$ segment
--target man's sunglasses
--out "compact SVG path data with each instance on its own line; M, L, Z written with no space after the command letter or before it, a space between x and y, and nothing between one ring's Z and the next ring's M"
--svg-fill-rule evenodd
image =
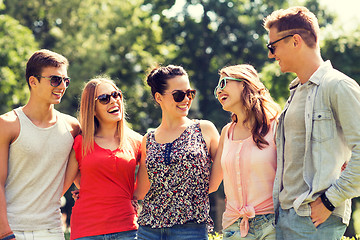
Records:
M294 34L290 34L292 35L288 35L281 38L275 41L271 42L266 45L269 50L271 53L272 54L276 53L275 52L275 47L273 46L272 45L286 38L294 36Z
M122 93L119 89L118 91L114 91L109 94L102 94L95 98L95 102L97 100L99 100L100 103L105 105L109 103L110 102L110 98L113 97L115 99L117 99L119 96L121 100L122 98Z
M40 78L50 79L50 82L51 86L56 87L58 87L62 82L63 80L66 88L69 86L70 82L70 78L68 77L64 77L53 75L49 77L46 77L38 75L37 77Z
M218 98L217 93L218 88L219 90L223 90L226 86L227 79L228 80L232 80L241 82L242 81L246 79L240 79L229 77L225 77L221 79L220 79L218 83L218 84L214 90L214 94L217 99L217 96Z
M196 90L193 90L189 89L185 91L179 90L175 90L171 92L172 95L175 102L182 102L184 99L186 95L190 100L193 100L196 94Z

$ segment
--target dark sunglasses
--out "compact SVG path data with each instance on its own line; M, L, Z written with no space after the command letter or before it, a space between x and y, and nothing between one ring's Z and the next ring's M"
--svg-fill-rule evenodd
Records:
M113 97L115 99L117 99L119 96L121 100L122 98L122 93L119 89L118 91L114 91L109 94L102 94L95 98L95 102L97 100L99 100L100 103L105 105L109 103L110 102L110 98Z
M290 35L288 35L281 38L275 41L271 42L266 45L267 47L271 53L272 54L276 53L275 52L275 47L273 46L272 45L286 38L294 36L294 34Z
M214 94L217 99L217 96L218 98L217 93L218 88L219 90L223 90L226 86L227 79L228 80L240 81L246 80L244 79L240 79L229 77L225 77L221 79L220 79L218 83L218 84L214 90Z
M62 82L63 80L66 88L69 86L70 82L70 78L68 77L64 77L53 75L49 77L46 77L38 75L37 77L40 78L50 79L50 82L51 86L56 87L58 87Z
M182 102L184 99L186 95L190 100L193 100L196 94L196 90L193 90L189 89L185 91L179 90L175 90L171 92L172 95L175 102Z

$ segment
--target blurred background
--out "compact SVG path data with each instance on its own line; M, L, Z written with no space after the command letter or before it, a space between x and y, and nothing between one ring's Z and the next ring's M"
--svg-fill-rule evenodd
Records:
M226 65L246 63L254 65L274 99L282 106L288 97L288 85L295 75L281 73L277 63L267 58L267 34L262 25L263 18L275 10L298 5L306 6L317 15L321 29L321 47L324 60L330 59L334 67L360 82L360 33L359 18L356 14L360 4L358 0L180 0L7 0L0 0L0 115L27 102L29 92L25 79L25 66L27 60L35 50L46 48L62 54L70 60L69 73L71 84L60 105L55 106L58 110L77 117L80 94L84 83L99 74L108 74L124 92L127 107L128 121L133 129L144 135L149 128L157 127L161 118L161 111L153 102L149 88L144 82L147 71L156 64L166 65L171 64L181 65L188 71L192 87L198 91L190 113L191 118L208 119L216 125L219 131L230 119L229 113L225 112L212 94L218 80L218 70ZM223 187L211 195L211 214L214 220L216 232L221 230L221 218L224 208L224 198ZM354 199L352 221L346 232L347 237L360 232L360 220L357 209L358 199ZM64 221L68 224L73 202L69 191L63 200Z

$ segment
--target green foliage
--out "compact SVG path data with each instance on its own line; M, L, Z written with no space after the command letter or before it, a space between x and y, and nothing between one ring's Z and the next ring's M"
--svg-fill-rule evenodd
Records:
M0 15L0 87L1 91L0 98L0 112L2 113L6 112L15 107L23 104L26 102L28 95L28 87L25 80L25 69L26 61L32 53L37 47L37 45L31 31L24 26L20 25L18 21L7 15Z
M182 65L189 72L191 83L199 91L192 106L191 117L210 119L219 129L230 120L230 114L223 111L220 105L213 95L213 90L218 80L218 70L224 66L245 63L254 65L275 100L283 106L289 94L288 85L295 76L281 73L277 62L268 59L265 45L268 41L267 34L262 25L262 19L276 9L285 8L298 3L306 6L316 14L323 29L333 22L334 16L321 6L318 0L202 0L183 1L184 5L179 5L182 1L168 0L75 0L71 1L55 0L0 0L0 57L0 114L25 103L28 96L27 85L25 79L25 64L32 52L40 48L47 48L60 53L70 60L69 74L72 80L62 103L56 106L59 110L75 116L78 108L81 90L85 82L99 74L106 74L113 78L124 93L129 121L134 130L145 133L147 129L158 125L161 117L160 109L155 105L148 87L144 81L148 68L157 63ZM330 59L335 67L360 82L360 71L357 65L360 58L360 29L348 34L332 29L331 34L326 34L321 42L324 59Z
M340 35L330 36L324 40L324 45L322 49L323 56L327 59L331 59L332 65L333 63L334 68L338 69L348 75L354 79L360 84L360 69L356 66L360 59L360 36L359 29L348 35Z

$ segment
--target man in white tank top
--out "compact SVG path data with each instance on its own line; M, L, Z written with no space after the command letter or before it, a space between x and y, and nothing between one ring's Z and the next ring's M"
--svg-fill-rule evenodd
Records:
M4 114L0 116L0 240L18 239L55 240L63 240L64 238L61 226L60 200L63 188L64 176L68 158L73 142L74 137L79 133L79 123L75 118L61 113L54 109L54 104L59 104L70 82L67 74L68 60L60 54L47 50L39 50L33 54L27 62L26 71L26 80L30 90L30 98L26 105Z

